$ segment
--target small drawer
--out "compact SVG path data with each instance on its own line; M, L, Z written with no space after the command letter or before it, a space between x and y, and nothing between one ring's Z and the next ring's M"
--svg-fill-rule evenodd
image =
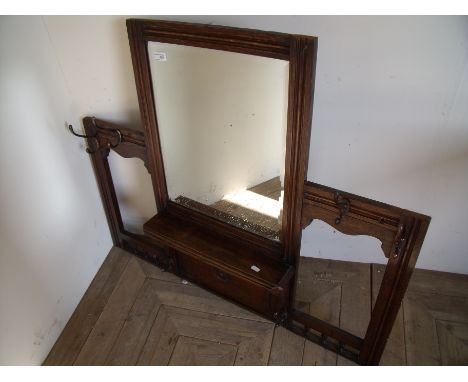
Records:
M272 316L279 307L284 299L284 296L277 294L278 288L274 288L276 293L271 293L274 286L270 286L243 276L241 273L237 273L223 267L207 263L205 259L198 258L182 253L177 254L180 274L186 277L197 284L201 285L233 300L267 316Z

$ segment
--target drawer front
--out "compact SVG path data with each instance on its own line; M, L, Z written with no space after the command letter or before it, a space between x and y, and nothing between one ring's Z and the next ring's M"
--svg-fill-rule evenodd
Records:
M179 270L181 274L194 282L230 299L246 306L258 312L267 316L272 316L278 308L278 300L284 300L283 296L278 296L276 292L272 296L271 289L263 285L237 275L213 265L204 262L189 255L178 253L178 260Z

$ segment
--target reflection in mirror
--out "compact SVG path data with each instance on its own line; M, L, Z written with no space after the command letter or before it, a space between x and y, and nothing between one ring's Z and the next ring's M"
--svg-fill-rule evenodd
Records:
M160 139L169 198L174 201L242 228L274 240L279 240L281 229L281 218L283 194L288 86L288 61L202 48L162 43L148 42L148 50Z

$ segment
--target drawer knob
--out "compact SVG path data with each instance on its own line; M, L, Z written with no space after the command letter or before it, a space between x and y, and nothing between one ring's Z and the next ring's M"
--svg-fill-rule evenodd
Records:
M229 280L228 274L227 276L224 272L223 272L219 270L216 270L216 277L220 280L224 282L228 282Z

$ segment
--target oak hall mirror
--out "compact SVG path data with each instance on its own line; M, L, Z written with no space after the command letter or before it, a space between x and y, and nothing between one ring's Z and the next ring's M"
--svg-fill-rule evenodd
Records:
M133 133L92 118L84 118L93 160L115 244L148 259L170 271L253 311L322 346L360 364L378 364L407 286L430 221L430 217L307 181L307 176L317 45L316 37L217 26L153 20L129 19L127 25L132 59L144 134ZM301 251L301 234L314 220L322 221L345 235L367 235L380 240L387 265L382 275L382 283L365 308L371 318L358 329L322 314L310 303L330 286L323 287L317 265L310 266L312 277L308 278ZM143 160L151 176L158 213L143 225L144 235L135 235L124 230L109 171L106 156L111 148L124 157L137 157ZM352 293L349 306L359 310Z
M284 188L288 94L289 62L286 60L192 46L149 41L147 48L163 163L169 200L266 238L276 241L280 240Z

